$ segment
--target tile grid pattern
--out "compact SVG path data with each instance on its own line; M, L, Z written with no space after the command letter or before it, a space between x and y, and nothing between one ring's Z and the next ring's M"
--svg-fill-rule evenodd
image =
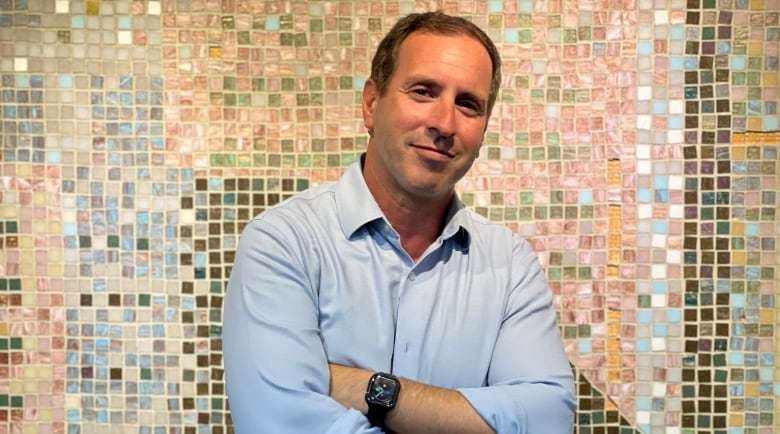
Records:
M2 144L0 218L0 304L0 432L231 432L221 364L221 301L238 235L248 217L306 187L335 179L366 145L357 103L373 48L397 16L431 6L411 2L253 2L90 0L0 0L0 140ZM578 433L770 433L779 428L778 337L777 179L778 175L778 0L699 0L626 3L513 1L435 2L435 7L472 18L500 44L505 61L504 86L487 134L483 156L459 189L465 202L528 237L543 259L561 314L561 326L578 379Z

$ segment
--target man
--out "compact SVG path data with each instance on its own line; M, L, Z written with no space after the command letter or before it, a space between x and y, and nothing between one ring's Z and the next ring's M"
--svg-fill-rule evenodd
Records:
M499 53L484 32L467 20L438 13L413 14L400 20L379 45L362 97L363 118L370 136L365 155L347 170L338 183L315 187L267 210L248 224L242 236L227 291L223 337L227 392L237 433L488 433L571 434L574 410L573 379L559 336L551 294L535 254L519 236L464 207L453 190L478 156L501 77Z

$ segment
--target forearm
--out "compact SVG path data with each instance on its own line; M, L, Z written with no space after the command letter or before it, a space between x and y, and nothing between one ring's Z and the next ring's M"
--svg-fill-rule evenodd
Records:
M387 427L398 434L436 434L440 433L471 434L489 434L494 432L460 393L456 391L440 388L401 378L401 391L395 408L388 415L386 421ZM330 396L347 408L355 408L366 414L368 409L364 399L366 387L373 371L330 364L331 379L330 384Z

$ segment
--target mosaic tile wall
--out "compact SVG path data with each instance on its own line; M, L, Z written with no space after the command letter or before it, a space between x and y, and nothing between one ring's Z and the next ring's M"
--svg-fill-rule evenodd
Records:
M578 380L578 433L686 433L765 434L780 432L779 256L778 63L780 48L779 0L318 1L190 0L0 0L0 433L232 433L224 386L220 338L224 290L240 231L249 217L309 186L336 179L367 145L357 102L376 43L399 15L434 8L467 16L487 30L501 48L505 63L503 89L489 126L482 156L459 190L466 203L528 237L542 258L555 295L565 342Z

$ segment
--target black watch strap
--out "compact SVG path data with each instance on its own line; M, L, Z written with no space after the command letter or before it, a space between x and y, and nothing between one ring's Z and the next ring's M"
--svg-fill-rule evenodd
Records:
M389 410L380 406L369 406L367 417L372 426L381 428L385 434L394 434L394 432L386 428L385 421L386 416Z
M378 427L384 430L385 428L385 419L389 409L379 406L373 405L369 405L368 410L367 417L372 426Z

